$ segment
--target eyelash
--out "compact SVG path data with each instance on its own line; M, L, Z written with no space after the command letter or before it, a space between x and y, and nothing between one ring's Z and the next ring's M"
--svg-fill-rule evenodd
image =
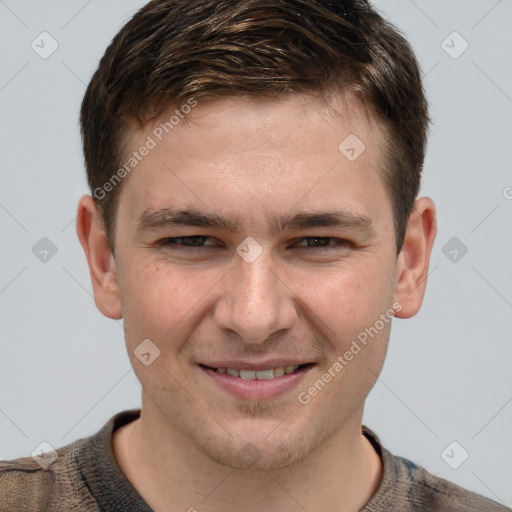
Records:
M213 237L200 235L196 235L192 236L187 236L171 238L166 238L159 241L157 245L179 251L192 251L206 247L212 247L214 246L185 245L179 241L188 240L196 240L200 239L204 240L209 239ZM311 236L301 238L299 242L306 240L314 240L333 241L338 242L334 245L322 246L313 247L315 246L305 246L299 248L301 249L319 249L324 250L335 249L339 247L345 247L352 244L347 240L328 237Z

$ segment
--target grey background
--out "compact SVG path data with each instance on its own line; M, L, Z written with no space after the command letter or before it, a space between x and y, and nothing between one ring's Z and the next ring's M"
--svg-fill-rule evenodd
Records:
M512 379L511 375L512 281L512 187L510 152L512 138L511 0L414 0L381 0L375 4L409 37L423 66L433 121L422 192L435 200L440 224L431 262L431 270L423 309L414 319L394 321L388 358L378 383L367 400L365 423L375 430L388 450L413 460L435 474L508 505L512 506ZM1 114L0 263L0 459L29 455L44 440L56 448L96 432L115 412L140 406L140 389L125 350L121 323L104 318L94 306L86 261L75 233L74 223L77 201L87 190L79 141L78 110L86 85L111 38L143 2L132 0L77 0L55 1L0 0L0 110ZM456 440L470 455L458 469L452 469L441 456L447 445ZM60 47L45 60L30 47L43 30L49 32ZM31 250L44 236L51 240L58 252L43 263ZM469 251L453 263L455 245L442 249L455 236ZM464 45L454 30L468 42L469 48L455 60L444 49L457 54Z

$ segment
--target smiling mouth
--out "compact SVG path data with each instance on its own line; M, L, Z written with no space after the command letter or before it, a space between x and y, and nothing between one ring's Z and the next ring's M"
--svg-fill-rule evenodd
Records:
M304 369L308 369L313 366L314 363L305 363L307 364L280 366L280 367L258 370L251 370L241 369L222 367L216 368L200 364L200 366L206 369L214 371L219 374L228 375L234 378L239 378L245 380L270 380L278 378L298 372Z

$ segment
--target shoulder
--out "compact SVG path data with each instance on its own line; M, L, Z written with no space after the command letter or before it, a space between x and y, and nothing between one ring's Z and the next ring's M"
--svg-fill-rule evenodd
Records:
M405 458L393 455L396 461L399 477L405 483L404 487L407 491L407 498L411 506L412 511L432 511L455 512L459 511L470 512L511 512L509 508L440 477L433 475L424 468Z
M370 441L381 458L383 465L383 474L381 482L376 494L372 497L363 510L365 512L372 512L380 510L392 510L398 512L512 512L511 509L449 481L434 475L412 461L402 457L394 455L384 447L375 432L363 425L363 433Z
M80 444L79 442L74 442L42 457L23 457L7 461L0 461L0 510L18 510L47 511L82 510L78 505L83 502L84 497L80 495L79 486L73 469L73 461Z

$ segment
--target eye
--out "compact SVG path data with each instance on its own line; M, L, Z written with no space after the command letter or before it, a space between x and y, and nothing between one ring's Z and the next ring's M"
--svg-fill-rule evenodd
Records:
M157 244L158 246L167 247L172 249L181 250L187 250L196 248L207 247L211 247L215 244L204 244L205 240L206 241L212 238L211 237L199 235L195 235L193 236L187 236L171 238L167 238L160 240Z
M220 246L213 242L214 238L209 236L201 235L195 235L193 236L185 236L170 238L166 238L158 241L156 245L168 249L180 251L190 251L199 250L205 248L214 248ZM304 249L332 250L345 248L353 244L347 240L328 237L312 237L304 237L292 246L292 248Z
M345 247L351 244L348 240L340 239L329 237L305 237L296 245L300 248L305 248L334 249L338 248ZM306 245L300 246L300 244L305 241ZM334 242L334 244L330 244L330 242Z

